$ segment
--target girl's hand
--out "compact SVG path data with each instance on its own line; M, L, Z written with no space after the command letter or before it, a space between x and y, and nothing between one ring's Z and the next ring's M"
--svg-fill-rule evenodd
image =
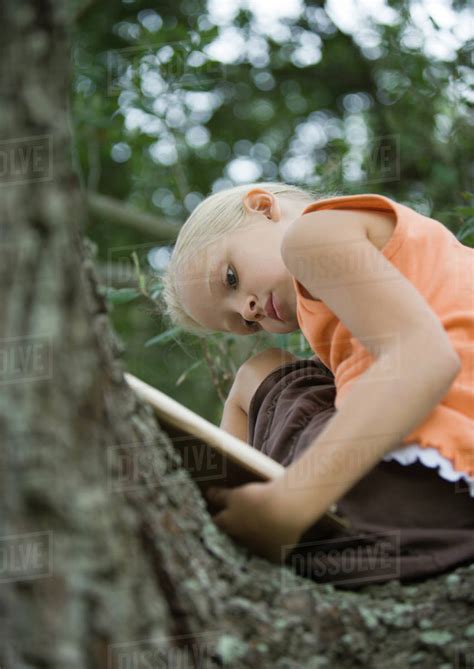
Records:
M234 488L210 487L205 494L210 501L224 508L212 517L217 526L236 540L242 543L255 552L273 562L282 564L287 555L298 541L305 529L299 521L300 516L297 509L292 508L276 481L261 483L252 483Z

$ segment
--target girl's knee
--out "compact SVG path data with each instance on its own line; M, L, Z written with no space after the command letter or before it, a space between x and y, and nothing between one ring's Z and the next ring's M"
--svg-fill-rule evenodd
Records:
M244 366L259 367L268 367L281 365L300 359L284 349L274 347L263 350L250 358L242 365Z
M257 389L261 383L272 371L285 364L298 360L299 358L291 353L283 349L275 348L269 348L253 356L243 363L239 369L231 392L234 398L237 399L242 409L248 413L248 409L252 398Z
M262 351L251 357L243 363L239 370L240 375L245 378L248 376L252 377L257 376L262 380L275 369L280 366L298 360L297 356L283 349L275 348L270 348Z

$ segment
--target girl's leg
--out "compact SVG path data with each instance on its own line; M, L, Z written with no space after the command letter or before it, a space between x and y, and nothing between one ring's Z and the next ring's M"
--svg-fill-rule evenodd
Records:
M223 430L247 443L248 443L248 416L239 405L228 399L225 403L220 426Z
M236 378L229 395L248 414L250 403L253 396L261 382L275 369L285 364L298 360L298 357L285 350L276 348L269 348L249 358L239 369Z
M230 433L245 441L248 441L248 413L251 400L257 389L264 379L275 369L287 363L297 361L297 357L285 350L276 348L269 348L248 359L239 369L225 404L220 427Z

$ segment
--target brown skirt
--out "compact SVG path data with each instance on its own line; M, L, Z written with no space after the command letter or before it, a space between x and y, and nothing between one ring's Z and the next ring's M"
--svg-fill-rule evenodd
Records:
M348 522L348 529L336 529L321 519L305 532L298 545L288 556L287 561L298 573L321 582L328 582L352 589L370 583L387 581L395 578L404 581L413 581L438 574L474 560L474 500L465 486L442 479L436 470L417 463L404 466L395 461L381 461L337 502L337 513ZM286 467L299 457L318 435L336 411L334 403L336 393L333 374L316 357L282 365L266 377L253 396L249 410L249 443Z

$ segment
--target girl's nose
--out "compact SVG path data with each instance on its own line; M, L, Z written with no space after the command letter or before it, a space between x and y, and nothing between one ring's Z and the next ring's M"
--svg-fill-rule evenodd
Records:
M251 320L258 321L262 319L265 315L262 309L259 309L256 298L249 298L246 302L242 315L246 320Z

